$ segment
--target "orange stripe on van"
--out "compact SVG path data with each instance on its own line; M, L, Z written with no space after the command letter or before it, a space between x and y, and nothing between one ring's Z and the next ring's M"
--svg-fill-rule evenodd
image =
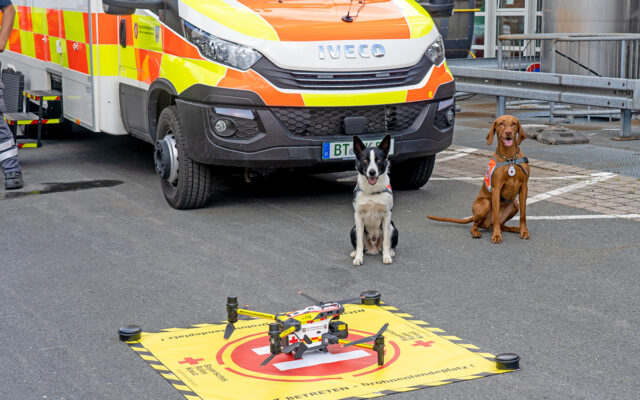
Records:
M59 38L64 38L65 36L64 23L62 14L62 10L48 9L46 10L47 20L48 35Z
M89 20L89 14L87 13L83 13L84 28L85 38L85 43L90 43L90 34L89 25L90 27Z
M419 89L412 89L408 91L406 101L409 102L425 100L428 100L433 98L438 87L442 84L453 81L453 77L448 73L445 63L442 63L439 67L435 67L428 81L424 87Z
M40 34L34 33L34 37L35 53L37 59L45 61L50 61L50 49L48 40L47 36Z
M16 29L12 30L9 38L8 45L9 50L17 53L21 53L22 52L20 31Z
M310 41L345 40L402 39L410 39L411 33L407 22L401 11L392 0L368 0L362 3L358 1L342 0L326 1L322 0L290 1L285 0L285 4L278 0L237 0L243 4L253 10L268 22L276 31L281 41ZM341 18L349 12L354 18L360 7L362 7L356 19L350 23L344 22Z
M126 45L129 46L133 46L134 44L133 40L134 40L133 24L131 16L121 16L119 20L117 25L118 27L120 26L120 22L122 19L126 20Z
M163 46L163 51L167 54L185 58L198 59L203 59L195 46L182 37L178 35L171 30L163 26L162 28Z
M94 43L105 44L118 44L118 16L102 13L97 14L93 14L94 16L92 30L93 28L93 37ZM97 35L96 34L96 29L98 30ZM97 17L97 23L96 20L96 15Z
M138 80L150 84L157 79L159 75L161 62L162 58L162 54L157 52L140 49L136 49L136 64L138 71Z
M31 16L30 7L22 6L16 6L17 11L18 15L19 25L19 29L31 32L32 30L32 21Z
M89 72L87 56L87 45L84 43L66 40L67 52L68 58L69 68L82 73L88 74Z
M284 93L277 90L262 77L252 70L243 72L229 68L224 78L222 78L218 84L219 87L224 87L236 89L252 91L258 94L268 106L304 106L304 101L301 95L296 93Z

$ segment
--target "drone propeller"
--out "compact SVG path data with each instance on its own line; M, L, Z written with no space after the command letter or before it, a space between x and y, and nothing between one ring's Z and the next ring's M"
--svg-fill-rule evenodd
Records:
M318 305L320 305L324 303L322 302L317 300L308 295L301 291L299 291L298 294L315 303Z
M372 341L374 341L378 338L381 337L382 333L386 330L389 324L387 323L381 327L381 329L374 335L363 338L357 340L344 345L342 346L345 347L355 345Z
M335 303L343 305L343 304L347 304L356 302L356 301L360 302L363 297L361 296L357 296L359 297L356 297L345 299L338 301L335 302Z

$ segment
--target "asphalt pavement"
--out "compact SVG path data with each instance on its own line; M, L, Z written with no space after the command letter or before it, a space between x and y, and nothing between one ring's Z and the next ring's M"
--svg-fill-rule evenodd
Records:
M640 312L640 246L640 222L622 218L559 220L535 219L529 220L530 241L506 232L502 245L491 244L489 232L476 241L469 234L470 226L439 223L425 218L426 214L467 217L479 186L462 180L434 179L419 191L396 191L393 219L401 234L394 264L382 265L381 257L365 256L364 266L352 266L348 233L353 224L352 195L354 173L304 176L283 174L249 184L239 179L221 179L207 208L180 212L166 205L153 166L151 146L135 139L77 131L59 139L47 141L42 149L20 153L27 185L17 197L0 191L0 394L3 399L175 399L185 398L118 339L117 328L131 322L150 330L225 320L225 296L236 294L242 303L270 313L307 306L298 289L322 299L340 299L371 289L381 291L383 300L491 353L515 352L521 356L521 371L395 395L392 399L636 399L640 390ZM585 210L544 200L528 207L530 216L583 215ZM485 125L465 129L465 137L486 135ZM437 161L433 177L440 176Z

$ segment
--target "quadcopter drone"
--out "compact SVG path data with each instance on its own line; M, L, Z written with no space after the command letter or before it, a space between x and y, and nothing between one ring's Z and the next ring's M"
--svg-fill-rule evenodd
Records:
M272 320L276 323L270 323L268 333L271 353L260 365L265 366L277 355L281 353L288 354L294 352L294 359L300 359L305 352L310 350L327 351L328 345L339 344L345 346L355 346L372 350L377 353L379 366L384 365L384 338L383 334L389 324L384 324L376 334L353 341L345 340L348 336L348 324L339 320L340 316L345 310L343 304L352 303L358 299L364 304L379 304L380 294L374 291L363 292L359 297L335 302L321 302L301 292L297 293L316 304L315 305L287 313L270 314L239 308L237 297L228 297L226 306L228 317L228 323L225 329L224 338L229 339L235 328L234 323L238 321L238 315Z

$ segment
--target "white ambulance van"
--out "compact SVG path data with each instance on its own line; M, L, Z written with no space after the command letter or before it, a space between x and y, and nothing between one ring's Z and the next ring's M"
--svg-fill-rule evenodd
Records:
M388 133L392 135L392 183L396 189L416 189L425 184L431 175L436 153L448 147L452 141L455 85L445 60L442 39L424 5L410 0L12 0L18 12L7 50L0 57L3 67L11 65L25 76L25 88L38 93L61 93L63 117L93 131L116 135L129 134L155 145L154 158L164 195L171 206L181 209L201 207L208 199L215 170L243 169L247 174L293 168L319 172L353 169L352 138L354 134L373 144ZM446 7L447 1L434 0L436 11Z

